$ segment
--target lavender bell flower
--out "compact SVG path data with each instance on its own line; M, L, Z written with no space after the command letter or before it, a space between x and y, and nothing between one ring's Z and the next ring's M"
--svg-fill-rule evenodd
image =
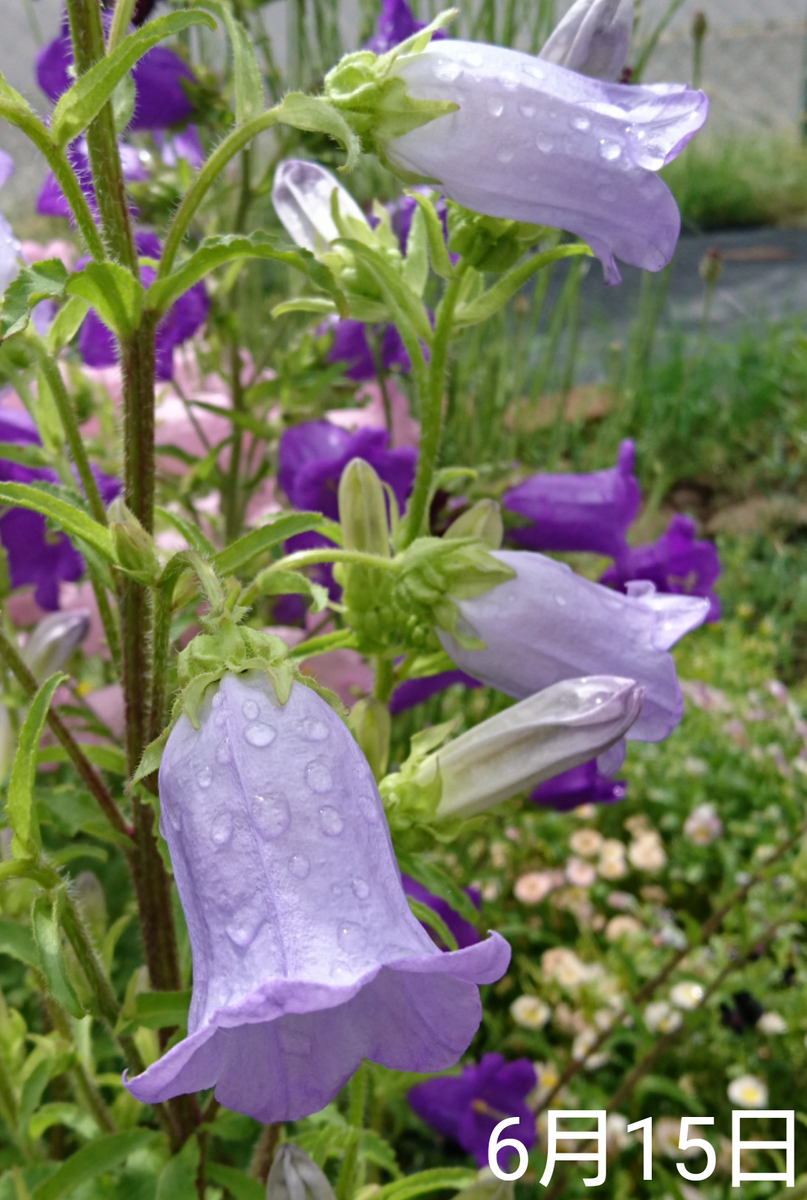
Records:
M625 534L636 515L640 501L639 485L633 474L634 446L630 439L621 442L616 465L612 468L585 474L536 474L503 495L502 504L505 509L531 520L532 526L508 531L508 537L524 549L561 552L588 551L616 558L627 550ZM634 579L641 577L635 573L626 578Z
M186 1038L125 1086L147 1104L213 1086L219 1103L265 1123L302 1118L325 1107L365 1057L394 1070L437 1071L453 1065L468 1045L482 1017L477 985L499 979L509 964L510 949L498 934L454 954L441 952L411 913L404 894L380 800L370 767L340 719L315 692L296 681L282 706L262 672L242 675L226 674L200 707L198 730L182 715L168 738L159 773L162 831L167 840L193 953L193 992Z
M434 675L405 680L394 689L389 704L389 712L393 715L414 707L456 684L462 684L469 688L477 688L481 686L480 682L460 670L439 672Z
M491 216L565 229L585 240L603 264L607 284L620 281L615 259L655 272L671 261L680 229L680 215L670 191L654 173L674 159L707 118L708 100L702 92L677 84L627 86L594 79L515 50L450 39L427 45L421 52L401 55L391 66L389 77L402 79L412 100L455 103L458 108L380 146L388 165L404 178L431 181L446 195L468 209Z
M285 1142L276 1149L267 1180L266 1193L266 1200L335 1200L335 1194L326 1176L304 1151L294 1143Z
M458 950L478 943L482 940L476 928L469 922L460 916L447 902L430 892L422 884L405 874L401 878L406 895L432 909L441 919L455 939ZM480 908L481 896L477 889L468 887L465 891L476 908ZM438 941L434 932L427 927L427 931L442 949L448 949Z
M504 1117L519 1117L519 1124L509 1128L506 1136L518 1139L528 1149L534 1144L536 1135L534 1115L524 1100L536 1085L535 1067L526 1058L507 1063L498 1052L483 1055L478 1065L465 1067L461 1075L429 1080L410 1090L407 1097L414 1112L433 1129L456 1142L468 1153L473 1155L479 1168L488 1164L488 1143L494 1128ZM506 1164L500 1156L499 1166L506 1169Z
M379 366L385 373L396 367L406 374L411 370L411 364L398 331L394 326L376 327L376 333L380 333L380 341L378 345L378 368L371 349L367 334L367 327L364 323L349 319L336 319L324 327L333 329L333 340L327 356L330 363L345 362L344 375L357 382L376 379Z
M634 21L634 0L577 0L558 24L541 50L539 57L583 75L610 81L618 81L623 73L630 48Z
M632 740L659 741L667 736L682 718L682 697L669 649L680 637L706 620L709 602L696 597L658 594L651 583L629 582L625 596L575 574L568 566L534 552L496 551L492 556L514 570L517 576L478 596L455 601L460 612L460 631L483 642L486 649L466 649L451 635L438 630L441 643L456 665L483 682L517 698L524 698L561 680L590 674L619 675L634 679L647 690L641 714L626 735Z
M75 141L66 149L67 156L93 214L97 217L97 207L93 188L86 142L83 138ZM65 198L53 174L48 173L41 187L36 204L36 210L40 215L60 217L72 220L72 214ZM119 148L123 177L126 182L142 182L148 179L148 174L140 160L139 153L134 147L119 143Z
M365 48L377 54L383 54L425 27L423 23L416 20L405 0L382 0L381 9L377 18L373 36L365 44ZM447 37L443 30L438 30L433 36L439 38Z
M694 521L681 514L675 514L667 529L653 544L631 548L624 547L616 558L616 562L606 570L599 580L602 584L625 591L631 580L647 580L654 584L660 592L704 597L709 603L707 621L719 620L720 603L712 588L720 573L720 564L716 548L710 541L696 539Z
M611 780L599 772L596 758L544 781L530 794L529 799L534 803L562 812L568 812L582 805L592 803L612 803L624 798L627 789L624 781Z

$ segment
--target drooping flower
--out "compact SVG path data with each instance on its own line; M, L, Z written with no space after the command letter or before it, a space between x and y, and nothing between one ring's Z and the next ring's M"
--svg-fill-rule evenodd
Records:
M577 0L558 24L541 50L539 57L583 75L616 82L622 75L630 48L634 19L634 0Z
M402 874L402 883L406 895L432 909L441 919L455 939L458 950L476 944L482 940L475 927L456 912L446 901L430 892L427 888L408 875ZM466 893L478 909L482 898L476 889L466 889ZM426 929L444 950L445 949L433 930Z
M626 790L624 781L613 780L600 773L595 758L545 781L531 793L529 800L559 812L567 812L587 803L611 803L624 798Z
M717 551L713 543L706 540L696 540L694 521L681 514L675 514L667 529L655 542L645 546L625 547L617 554L615 563L606 570L599 580L602 584L624 591L631 580L650 580L660 592L704 597L710 602L706 621L716 621L720 615L720 602L712 589L721 569Z
M528 550L565 552L588 551L616 558L628 550L624 535L637 514L640 501L639 485L633 473L634 459L634 443L629 439L622 442L615 467L591 473L536 474L502 495L502 506L507 510L529 519L530 526L509 531L509 537L521 547ZM632 574L631 579L648 577Z
M405 0L382 0L381 9L377 18L374 33L365 44L365 48L382 55L423 28L425 24L416 20ZM434 36L442 38L447 35L440 29Z
M682 635L704 622L709 602L695 597L657 594L651 583L632 583L624 596L574 574L568 566L533 552L495 551L492 556L515 571L515 577L478 596L456 601L460 614L460 632L483 642L486 649L467 649L448 633L437 631L443 647L457 665L484 683L520 699L562 680L590 674L619 675L633 679L647 689L641 713L627 735L630 740L660 741L670 733L682 716L682 697L669 649Z
M501 1054L490 1053L483 1056L478 1065L466 1066L460 1076L428 1080L410 1090L407 1097L413 1110L427 1125L456 1142L482 1166L488 1164L488 1145L494 1128L504 1117L519 1117L519 1124L508 1128L508 1135L518 1139L528 1149L535 1143L535 1119L524 1100L536 1085L535 1067L526 1058L507 1063ZM506 1170L505 1153L499 1158L499 1165Z
M403 80L409 97L417 101L450 102L458 108L400 136L389 137L380 147L389 166L409 182L420 177L469 210L486 215L564 229L584 239L603 264L607 284L620 282L615 259L655 272L671 261L680 229L680 217L673 196L655 172L674 159L707 118L708 102L703 93L677 84L629 86L594 79L512 49L450 39L427 45L421 52L400 55L390 66L390 78Z
M437 1071L453 1065L467 1046L482 1016L476 985L498 979L509 963L509 946L496 934L459 952L442 953L412 914L404 895L380 799L369 766L340 719L310 688L293 681L287 703L281 704L263 672L225 675L200 706L198 730L182 715L168 738L159 773L161 818L190 935L193 958L193 994L186 1037L126 1087L147 1104L212 1086L220 1103L265 1123L302 1118L328 1103L365 1058L397 1070Z

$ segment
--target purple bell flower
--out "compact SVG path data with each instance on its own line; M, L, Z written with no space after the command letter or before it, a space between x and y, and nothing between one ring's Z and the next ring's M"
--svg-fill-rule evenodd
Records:
M317 511L334 521L339 519L337 492L343 470L354 457L364 459L372 465L382 482L389 484L402 512L413 483L417 454L415 447L386 448L390 437L384 429L365 427L352 434L323 420L292 426L281 435L278 454L278 482L292 504L298 509Z
M455 939L459 950L478 943L482 940L476 928L457 913L447 902L431 893L422 884L405 874L401 877L405 894L432 909L441 919ZM481 896L477 889L469 888L464 890L478 910L481 904ZM437 941L435 933L423 923L430 935ZM439 940L440 949L448 949Z
M367 327L364 323L344 318L333 323L333 340L328 353L328 362L345 362L344 376L358 382L375 379L378 373L367 335ZM396 367L405 373L410 372L411 364L398 331L393 325L387 325L383 328L378 349L380 370L387 372Z
M460 670L442 672L429 676L405 680L394 689L389 704L389 710L392 716L424 702L439 693L456 684L463 684L470 689L482 686L479 681Z
M78 139L67 148L67 156L93 214L97 217L97 206L92 183L91 172L85 139ZM72 214L65 198L53 174L49 172L42 185L36 203L36 210L40 215L61 217L72 220ZM133 147L119 144L123 177L126 182L142 182L148 179L148 175L141 162L137 150Z
M457 631L484 642L485 649L465 649L453 636L438 630L439 640L456 665L484 683L521 700L561 680L592 675L624 676L647 689L640 715L626 735L630 740L659 741L667 737L682 717L682 697L672 657L666 652L680 637L706 620L708 601L696 597L658 594L651 583L628 583L626 596L577 575L566 565L536 553L517 551L496 551L492 556L515 571L515 577L476 597L455 600L460 613Z
M606 284L621 281L615 259L655 272L671 261L680 229L680 214L670 191L654 173L674 159L707 118L708 101L704 93L676 84L629 86L593 79L519 51L471 42L448 40L428 45L419 53L400 56L390 67L390 78L402 78L411 99L456 103L458 109L384 143L381 148L388 164L404 178L433 181L438 190L468 209L491 216L564 229L584 239L604 265Z
M584 474L536 474L503 495L502 504L505 509L531 520L534 524L528 527L508 531L509 538L524 549L561 552L588 551L616 558L627 549L625 534L636 515L640 501L639 485L633 474L634 444L630 439L621 442L616 465L608 469Z
M619 80L623 72L630 48L634 22L634 0L577 0L554 29L540 53L541 58L590 77L613 81Z
M488 1165L488 1144L494 1128L505 1117L519 1117L519 1124L508 1129L505 1134L520 1141L528 1149L536 1142L535 1117L524 1101L536 1085L535 1067L525 1058L507 1064L501 1054L490 1053L483 1056L478 1065L465 1067L461 1075L429 1080L411 1089L407 1097L414 1112L433 1129L456 1142L469 1154L473 1155L479 1168ZM506 1170L506 1162L500 1157L499 1166Z
M675 514L667 529L653 544L631 548L626 547L616 556L616 562L606 570L600 579L601 583L624 592L631 580L647 580L654 584L659 592L704 597L710 602L706 621L717 621L720 616L720 603L712 588L720 573L720 563L715 545L706 540L696 540L694 521L681 514Z
M444 1071L464 1053L482 1017L477 986L500 978L509 963L510 949L498 934L454 954L441 952L408 909L378 792L369 765L341 720L314 691L295 681L283 706L262 672L244 675L226 674L201 705L198 730L182 715L168 738L159 773L161 818L188 927L193 957L193 990L187 1037L126 1086L141 1102L152 1103L213 1086L220 1104L265 1123L302 1118L325 1107L365 1058L395 1070Z
M624 798L627 789L624 781L611 780L599 772L596 758L542 782L528 797L532 802L562 812L567 812L587 803L612 803Z
M179 56L164 46L156 46L149 51L135 64L132 73L135 89L134 115L126 128L130 131L163 129L187 121L193 112L193 105L183 89L181 79L196 83L194 73ZM53 104L72 84L71 72L73 61L68 22L65 16L58 36L41 50L36 61L36 76L38 85ZM105 19L108 24L111 20L111 10L106 10Z
M365 44L364 48L370 50L379 55L384 54L425 27L424 23L416 20L405 0L382 0L382 6L376 21L374 34ZM446 34L442 29L431 35L435 38L445 38Z

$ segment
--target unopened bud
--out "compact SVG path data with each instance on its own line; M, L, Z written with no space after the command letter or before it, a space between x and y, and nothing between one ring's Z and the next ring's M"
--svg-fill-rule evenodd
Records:
M353 707L350 714L349 725L359 746L367 759L377 782L386 775L389 753L391 730L391 720L388 708L373 696L359 700Z
M490 498L478 502L459 516L445 531L444 537L449 538L475 537L493 551L501 548L504 533L500 507L498 503Z
M58 611L50 614L38 623L32 631L22 652L22 657L36 679L41 682L60 670L75 649L87 636L90 626L90 611L83 609L77 609L66 612Z
M304 1151L292 1143L284 1143L276 1151L266 1185L266 1200L335 1200L334 1192L326 1176Z
M708 31L708 22L704 11L698 11L693 15L691 31L693 39L697 42L702 42Z
M150 583L158 578L161 570L154 541L134 515L120 500L115 500L109 509L110 528L114 541L119 564L128 571L135 573L141 582Z
M366 460L354 458L346 466L341 476L338 493L339 512L345 548L386 557L391 557L386 498L383 486L376 472Z
M718 281L722 272L723 258L721 251L713 247L707 249L700 262L699 267L699 273L707 287L714 287Z
M634 19L634 0L577 0L550 36L538 56L583 75L615 82L622 75L630 49Z
M430 755L419 767L415 781L427 786L439 774L442 792L435 818L470 817L522 791L530 790L542 781L596 757L623 737L639 715L646 690L631 680L607 676L593 676L561 681L483 722Z
M276 169L272 191L272 199L276 214L295 243L312 252L323 252L341 235L332 217L332 195L336 191L338 211L341 216L351 217L366 225L366 218L354 199L330 172L312 161L288 159L281 162Z

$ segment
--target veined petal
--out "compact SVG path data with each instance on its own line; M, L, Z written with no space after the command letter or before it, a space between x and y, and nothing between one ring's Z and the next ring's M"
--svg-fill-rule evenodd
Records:
M340 236L331 214L331 200L334 190L338 196L338 207L341 215L355 218L366 225L366 218L355 200L330 172L315 163L304 160L287 159L281 162L276 169L272 191L272 200L278 217L295 243L312 252L332 242Z
M554 29L540 53L541 58L585 75L606 80L618 80L627 61L634 24L634 0L577 0Z

